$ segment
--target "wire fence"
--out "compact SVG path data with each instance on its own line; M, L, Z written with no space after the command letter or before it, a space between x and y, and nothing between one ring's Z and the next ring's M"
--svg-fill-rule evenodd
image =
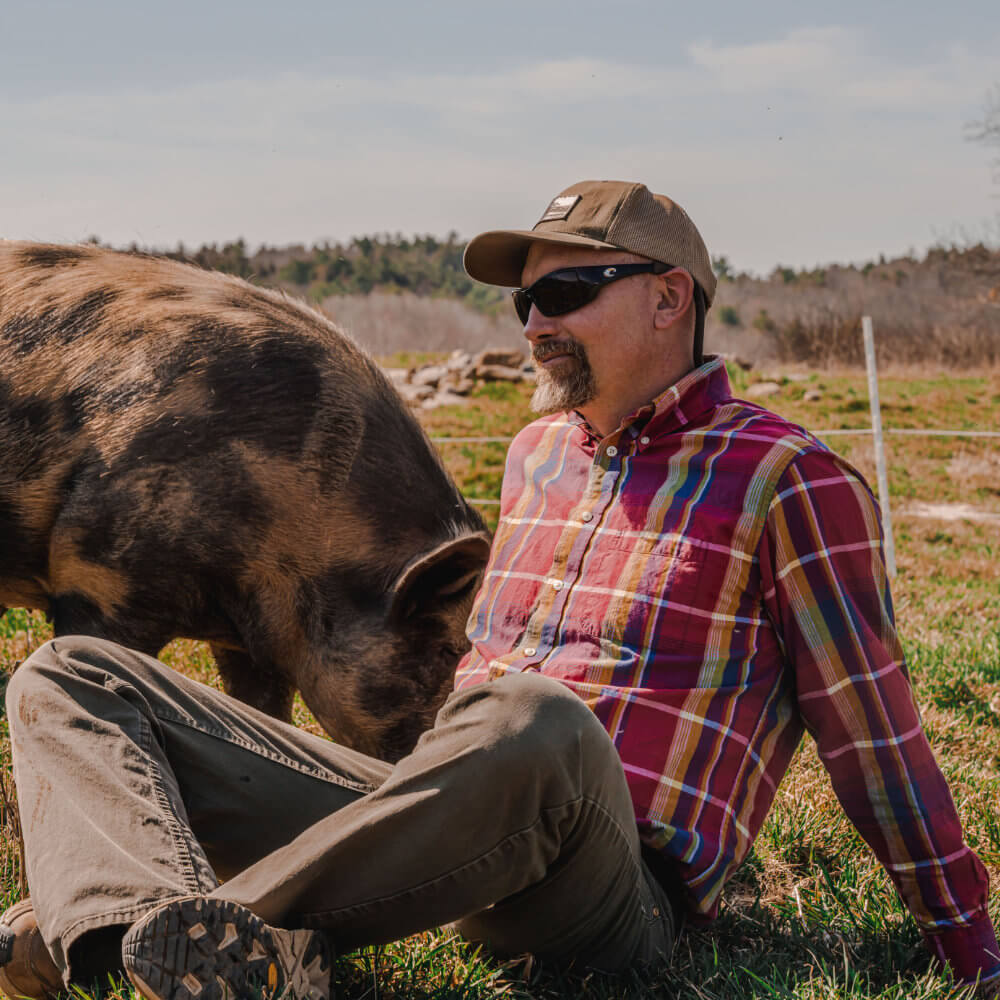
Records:
M1000 431L990 431L969 429L884 428L884 433L888 434L924 436L959 436L1000 438ZM429 438L434 443L510 443L514 437L481 437L439 436ZM874 432L870 426L866 428L847 428L821 429L812 431L816 436L851 435L869 435Z
M884 536L887 572L890 578L896 577L895 548L889 492L888 467L884 445L885 435L943 437L1000 438L1000 431L982 430L971 428L886 428L882 425L873 323L871 316L862 316L862 330L870 404L871 422L870 427L850 428L831 428L812 432L818 437L857 435L872 435L878 486L878 495ZM436 443L509 443L513 438L492 436L437 437L430 439ZM468 502L482 506L498 506L501 502L496 499L467 498Z
M885 435L944 437L1000 438L1000 431L971 429L882 428ZM467 444L476 443L509 444L514 437L498 436L438 436L429 438L435 444ZM813 430L816 437L874 435L873 427L862 428L836 428ZM497 499L467 498L469 503L482 506L498 506L501 502Z

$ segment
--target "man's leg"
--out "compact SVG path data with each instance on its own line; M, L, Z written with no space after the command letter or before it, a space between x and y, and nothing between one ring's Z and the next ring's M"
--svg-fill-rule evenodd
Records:
M634 814L620 760L606 732L584 702L558 682L527 672L452 694L429 731L373 792L345 806L217 889L211 896L241 903L270 922L326 929L340 949L390 941L431 926L456 921L463 934L486 941L493 950L514 955L528 950L544 959L573 960L607 970L667 959L674 939L671 905L641 861Z
M219 881L247 867L327 815L370 791L389 774L390 766L281 723L213 689L186 679L157 661L104 640L68 636L44 645L16 671L8 686L6 699L33 907L48 948L64 973L70 964L89 975L120 951L120 936L131 923L168 898L213 891Z
M532 675L515 676L452 696L412 755L393 768L291 728L166 670L154 661L98 640L73 639L50 643L19 670L8 693L29 846L29 879L52 950L63 965L74 934L132 919L159 901L194 891L241 903L273 924L326 927L340 948L396 938L418 929L463 918L462 929L504 950L562 959L577 956L598 967L615 968L669 953L672 938L667 907L639 861L631 808L617 753L591 712L560 684ZM248 868L214 891L212 865L230 875L244 863Z

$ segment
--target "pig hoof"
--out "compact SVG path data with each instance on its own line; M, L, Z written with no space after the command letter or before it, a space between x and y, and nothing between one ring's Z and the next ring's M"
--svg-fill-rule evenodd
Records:
M155 909L134 924L124 938L122 949L124 966L133 984L147 1000L229 1000L253 996L294 1000L328 1000L330 989L330 956L324 933L311 930L288 930L271 926L237 903L205 897L188 897L174 900Z

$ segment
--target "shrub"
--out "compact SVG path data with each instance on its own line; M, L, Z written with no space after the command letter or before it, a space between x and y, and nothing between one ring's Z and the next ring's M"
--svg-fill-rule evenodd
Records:
M719 318L722 323L728 326L741 326L741 321L738 310L734 307L729 305L720 307L719 314Z
M771 318L766 309L761 308L753 321L753 327L763 332L773 333L776 329L776 325L773 319Z
M312 278L314 262L311 260L296 259L291 261L279 271L279 277L283 280L302 286L308 285Z
M714 272L719 280L730 280L734 277L731 266L727 257L722 254L717 256L713 256L711 261Z

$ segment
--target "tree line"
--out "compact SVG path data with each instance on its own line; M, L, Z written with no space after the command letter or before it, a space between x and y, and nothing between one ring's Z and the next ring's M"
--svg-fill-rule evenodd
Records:
M235 275L265 285L283 287L315 302L337 295L366 295L372 292L411 293L419 296L459 299L478 311L493 314L508 304L504 290L478 283L467 275L461 265L465 244L454 231L443 239L430 235L407 237L387 234L356 237L345 243L326 242L312 246L270 247L264 245L251 255L243 238L220 245L213 243L190 249L181 244L166 256Z

